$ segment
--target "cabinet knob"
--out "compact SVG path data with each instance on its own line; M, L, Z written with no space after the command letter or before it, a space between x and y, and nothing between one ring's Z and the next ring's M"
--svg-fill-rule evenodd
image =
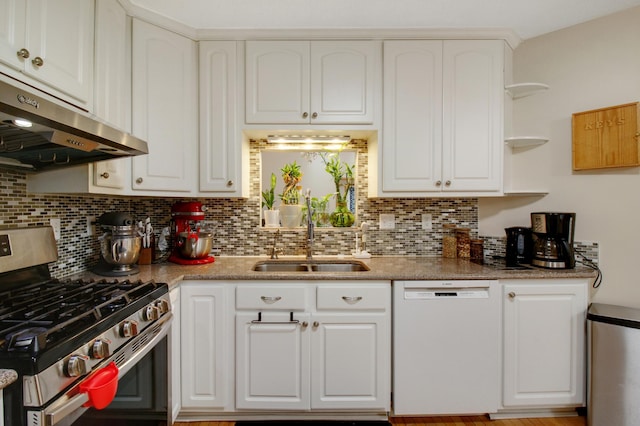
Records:
M304 329L305 328L308 326L308 322L307 321L303 321L301 325Z
M44 62L42 58L40 57L36 57L32 60L32 64L37 67L39 67L43 66Z
M318 117L318 113L316 112L315 111L312 115L313 120L314 119Z
M439 180L435 182L435 185L439 187L440 185L441 187L442 182L443 181Z
M509 291L508 296L510 299L514 299L516 297L516 293L514 292L510 292Z
M143 178L142 177L138 177L136 180L137 185L138 184L141 184L143 182Z
M304 112L302 115L302 118L308 118L308 114L309 116L308 112Z
M233 180L229 180L229 182L228 180L226 184L227 186L228 187L232 187L234 185L234 181Z
M30 53L27 49L23 48L18 51L17 52L17 56L21 58L25 59L29 58L30 54Z
M450 186L452 182L449 180L448 179L445 183L445 186Z
M110 176L108 172L103 172L105 173L100 174L101 177L105 179L108 179Z
M319 322L318 321L314 321L313 323L313 327L317 328L319 326Z

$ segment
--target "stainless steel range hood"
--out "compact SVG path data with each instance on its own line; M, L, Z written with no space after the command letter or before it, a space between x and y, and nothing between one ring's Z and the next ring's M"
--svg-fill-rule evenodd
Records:
M64 107L36 95L0 81L0 168L6 167L23 169L27 171L39 171L116 158L139 155L148 153L147 143L135 137L88 116ZM27 128L17 125L19 118L32 123L31 127Z

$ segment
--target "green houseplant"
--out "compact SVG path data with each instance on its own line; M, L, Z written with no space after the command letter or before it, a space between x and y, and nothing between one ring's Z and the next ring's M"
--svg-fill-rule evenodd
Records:
M302 219L302 206L299 204L300 196L302 174L300 166L294 161L293 163L285 164L281 170L284 187L282 194L279 194L283 204L280 207L280 214L283 227L296 227L300 226Z
M325 166L325 171L332 176L336 190L335 196L336 202L336 209L330 214L330 222L335 227L351 227L355 221L355 216L347 207L347 199L350 190L354 184L353 172L355 166L343 163L339 157L339 153L322 154L321 157Z
M265 207L264 216L265 227L277 227L279 224L279 210L274 209L275 197L275 191L277 179L275 173L272 173L270 179L270 187L268 190L262 191L262 207Z

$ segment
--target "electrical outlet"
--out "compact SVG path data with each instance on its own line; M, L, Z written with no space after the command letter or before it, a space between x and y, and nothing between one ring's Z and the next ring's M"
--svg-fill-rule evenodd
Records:
M425 230L430 230L433 228L432 219L432 214L422 214L421 220L422 224L422 229Z
M58 241L60 240L61 230L61 222L60 218L51 218L50 220L50 224L53 229L54 235L55 240Z
M86 216L86 234L89 236L95 235L95 220L96 222L95 216Z
M379 218L380 224L380 229L383 230L395 229L395 215L393 214L380 214L380 220Z

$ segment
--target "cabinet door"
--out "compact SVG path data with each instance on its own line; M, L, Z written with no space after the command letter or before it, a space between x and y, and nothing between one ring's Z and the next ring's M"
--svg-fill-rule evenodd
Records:
M585 404L585 341L587 294L587 283L582 280L564 280L560 282L548 280L521 280L517 282L510 281L503 286L504 338L504 354L503 403L505 407L528 406L577 406Z
M303 124L309 122L309 117L310 45L308 41L247 41L246 46L246 113L245 122L250 123L282 123Z
M197 143L197 90L196 46L194 41L136 19L133 19L133 38L132 71L133 78L132 121L133 134L148 142L149 154L133 158L132 185L134 190L171 191L188 192L196 189L197 163L196 157Z
M23 67L23 60L16 54L19 50L26 47L25 40L25 26L26 0L0 0L0 62L20 71Z
M504 42L499 40L455 40L444 42L443 71L443 174L442 178L444 191L501 191L502 182L503 125L504 71Z
M227 355L229 351L229 345L225 337L228 333L226 319L226 293L224 284L211 284L198 281L191 285L187 282L181 283L181 322L180 326L181 364L181 395L182 407L186 409L194 408L201 409L223 408L228 401L228 375L232 373L228 367Z
M380 156L382 171L382 190L404 192L441 191L437 183L441 178L442 100L442 41L385 41L384 46L384 106L382 155Z
M227 195L239 194L241 187L239 171L240 165L240 144L237 138L237 105L236 96L237 90L236 41L209 41L200 43L199 47L200 87L200 153L199 157L200 167L200 178L199 190L205 192L223 192Z
M96 2L95 49L95 114L100 118L118 128L129 131L131 125L130 66L127 33L127 14L117 0L101 0ZM93 185L106 188L123 189L128 180L131 164L130 159L118 159L93 163Z
M311 102L310 113L311 123L318 124L372 124L374 117L374 93L376 73L376 69L380 67L380 44L372 41L318 41L311 44Z
M285 410L309 410L309 345L309 327L302 324L309 321L309 314L295 312L293 317L301 323L289 321L289 313L263 312L261 323L251 322L257 319L258 313L240 313L236 315L236 408L242 409Z
M311 409L375 409L388 411L390 404L390 334L388 324L388 317L383 314L315 314L312 319L312 327Z
M24 71L27 75L44 82L88 105L92 99L94 51L94 2L83 0L28 0L26 11L26 31L27 35L25 47L30 53L30 57L24 60ZM37 58L41 58L42 64L36 65Z

